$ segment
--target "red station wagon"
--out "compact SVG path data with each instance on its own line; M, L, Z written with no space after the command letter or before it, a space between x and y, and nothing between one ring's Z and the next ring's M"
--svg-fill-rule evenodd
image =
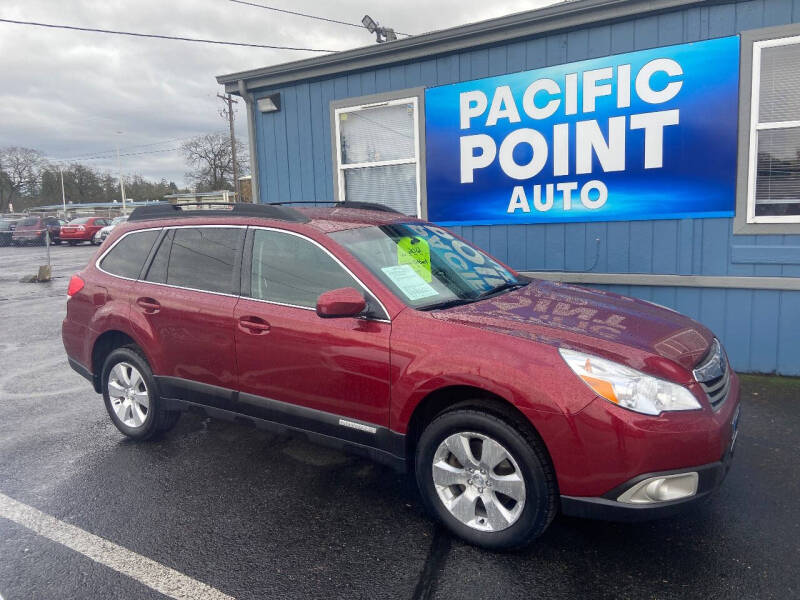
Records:
M71 245L75 245L86 240L91 243L95 233L104 227L110 224L110 219L95 217L83 217L74 219L67 224L61 227L60 236L62 240L67 242Z
M117 226L89 265L71 279L62 336L71 366L93 383L117 429L131 438L146 439L173 427L182 411L190 410L275 431L292 431L414 472L425 506L455 533L473 544L496 549L522 546L543 532L557 513L615 520L638 520L674 514L708 496L721 484L730 463L738 426L739 385L720 343L703 325L664 307L607 292L526 278L446 229L373 205L346 202L332 209L240 204L226 210L183 210L170 204L136 208L127 224Z

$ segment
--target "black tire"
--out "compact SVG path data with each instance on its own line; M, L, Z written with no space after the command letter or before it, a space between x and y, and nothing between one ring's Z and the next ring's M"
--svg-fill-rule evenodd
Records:
M495 412L478 408L457 408L437 416L424 430L417 444L415 462L415 474L424 504L430 513L442 522L456 535L472 544L493 550L508 550L526 546L545 531L558 511L556 479L549 458L542 442L531 428ZM467 432L483 435L500 443L516 461L525 485L525 501L522 511L511 525L496 531L483 531L473 528L456 518L444 505L437 492L433 477L433 461L440 444L452 434Z
M117 349L111 352L106 359L102 369L101 382L104 401L107 411L117 429L128 437L138 440L147 440L174 427L180 418L180 412L165 410L158 392L158 386L147 361L140 349L132 344ZM148 393L149 405L144 421L139 427L131 427L122 422L112 406L111 397L109 393L109 377L113 368L120 363L127 363L134 366L142 376Z

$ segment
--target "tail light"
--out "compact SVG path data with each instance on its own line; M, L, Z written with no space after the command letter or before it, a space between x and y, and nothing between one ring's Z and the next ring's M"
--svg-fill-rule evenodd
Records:
M69 297L71 297L83 289L85 283L83 279L77 275L73 275L69 283L67 293Z

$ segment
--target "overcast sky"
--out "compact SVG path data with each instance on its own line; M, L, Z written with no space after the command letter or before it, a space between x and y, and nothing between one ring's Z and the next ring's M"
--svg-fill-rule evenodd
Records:
M221 87L214 81L217 75L320 55L316 53L244 48L60 30L0 23L0 146L16 145L38 149L52 159L82 157L109 151L108 158L83 161L116 173L115 145L119 143L122 154L145 153L123 157L122 171L183 183L185 168L180 153L174 150L183 139L200 133L227 130L227 123L219 116ZM374 43L374 37L362 30L218 0L4 0L0 4L0 18L211 39L342 50ZM407 33L421 33L544 6L554 0L407 0L403 2L339 0L252 0L258 3L358 23L366 12L382 24ZM241 103L236 125L237 135L247 141L246 121Z

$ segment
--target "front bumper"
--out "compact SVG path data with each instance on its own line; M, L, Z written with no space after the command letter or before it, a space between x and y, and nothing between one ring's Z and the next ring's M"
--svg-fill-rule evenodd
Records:
M651 473L646 473L633 478L600 497L561 496L561 510L563 515L585 518L626 522L637 522L673 516L681 513L703 502L720 487L731 466L735 445L737 431L735 431L731 444L720 461L695 467ZM643 480L661 476L681 474L696 471L698 478L697 490L694 495L676 500L643 504L624 503L617 500L622 494ZM736 426L738 429L738 413Z

